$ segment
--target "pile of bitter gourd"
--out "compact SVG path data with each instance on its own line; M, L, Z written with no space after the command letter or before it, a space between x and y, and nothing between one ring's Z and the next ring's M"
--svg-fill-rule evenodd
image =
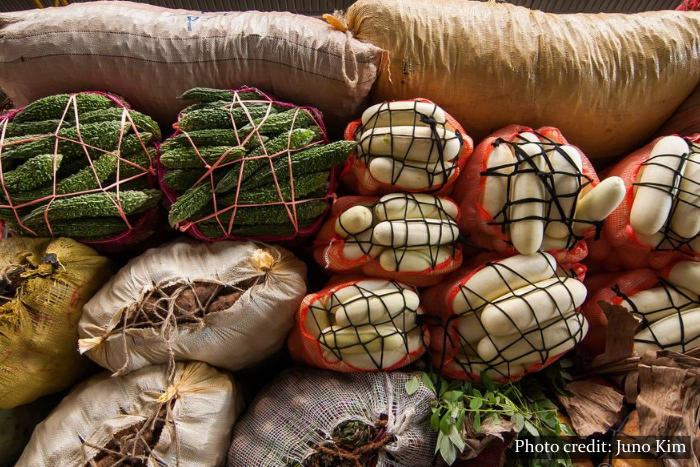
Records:
M160 161L165 171L162 177L164 191L177 197L169 210L169 224L187 230L196 226L206 238L219 238L233 236L289 236L308 227L326 211L330 170L345 160L357 144L348 140L326 144L324 133L320 125L320 115L312 110L276 102L254 89L235 91L200 88L194 88L181 95L183 99L199 101L181 111L175 127L179 131L160 147Z
M16 113L11 113L0 120L0 217L6 221L10 229L19 235L64 236L90 239L107 238L128 230L143 212L157 206L161 196L160 191L150 188L148 175L155 162L155 150L152 143L161 137L158 125L149 117L131 109L119 98L100 93L82 93L53 95L35 101Z

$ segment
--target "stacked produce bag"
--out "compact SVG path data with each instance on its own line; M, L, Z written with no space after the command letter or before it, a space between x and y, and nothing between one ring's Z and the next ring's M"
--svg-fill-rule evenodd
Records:
M329 143L320 113L316 109L299 107L274 100L256 89L246 88L235 91L195 88L183 94L184 99L200 101L181 111L175 126L177 132L160 146L161 185L170 203L169 220L171 224L201 240L228 239L251 237L267 240L292 239L298 235L308 236L318 229L335 187L335 173L333 167L343 162L355 146L352 142Z
M157 217L157 206L161 196L159 190L153 189L155 157L153 142L160 139L160 130L152 118L131 109L120 97L104 93L85 92L44 97L0 118L0 167L2 195L0 215L15 234L31 236L62 236L75 237L104 250L124 249L152 234Z

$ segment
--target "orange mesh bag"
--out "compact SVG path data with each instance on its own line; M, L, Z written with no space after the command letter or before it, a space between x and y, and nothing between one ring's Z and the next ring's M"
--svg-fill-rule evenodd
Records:
M569 144L557 128L545 127L536 130L520 125L510 125L491 134L477 146L456 185L454 196L462 211L459 225L469 241L484 249L506 255L531 254L540 249L550 251L562 264L580 261L587 256L587 246L583 239L594 235L600 223L594 216L585 214L593 204L596 216L600 217L600 201L585 204L581 202L600 182L590 162L579 149ZM620 193L609 197L614 203L615 196L622 197L621 182L604 188ZM536 186L527 191L528 186ZM514 232L520 237L514 238Z
M182 95L184 99L200 101L182 110L174 126L178 130L159 147L159 180L169 205L169 221L172 226L200 240L211 241L236 240L251 238L262 241L287 241L314 234L318 229L333 197L336 177L334 167L343 163L356 143L340 141L329 144L321 114L317 109L276 101L256 88L229 90L193 88Z
M361 273L366 276L394 279L413 286L429 286L438 283L444 275L457 269L462 264L462 247L457 243L459 232L456 221L459 217L459 209L453 201L445 197L438 197L426 194L393 193L380 198L352 196L338 198L332 207L331 214L322 227L314 242L314 259L327 270L339 273Z
M605 349L606 335L608 322L600 302L622 306L641 320L640 327L635 337L635 350L640 354L649 349L668 349L681 352L687 351L700 345L700 298L700 263L688 261L681 261L668 266L662 270L641 269L615 274L610 273L592 277L586 284L591 292L582 310L590 325L590 331L582 346L592 354L601 354Z
M609 269L651 267L657 270L679 260L700 260L700 203L697 198L700 193L700 133L689 137L668 136L660 137L626 157L609 170L609 175L621 177L626 187L625 198L618 208L606 219L601 240L590 245L596 250L593 256Z
M456 120L431 101L423 98L380 103L369 108L363 113L362 118L349 123L345 130L344 139L359 142L358 149L351 154L341 175L344 184L360 195L385 194L399 191L412 192L428 192L438 195L448 195L452 192L453 186L473 149L473 142Z
M533 255L518 255L493 261L492 256L481 255L439 284L422 292L422 302L427 314L425 319L430 331L430 352L434 368L449 377L479 381L483 372L492 379L503 382L520 380L524 375L540 370L555 361L581 341L588 331L588 322L578 310L586 297L586 287L581 283L586 268L578 263L568 270L558 266L554 257L548 253L540 252Z
M119 97L99 92L83 92L49 96L33 102L0 118L0 215L14 234L26 236L74 237L103 251L120 251L151 236L157 220L157 206L161 196L159 190L151 189L155 183L155 149L152 143L160 139L160 127L149 117L133 110Z
M300 305L295 326L288 339L288 348L293 358L311 366L347 373L357 372L390 371L403 367L415 361L424 353L428 336L422 324L422 310L419 297L414 289L396 281L381 279L360 278L351 280L339 283L337 279L331 281L331 285L316 293L307 295Z

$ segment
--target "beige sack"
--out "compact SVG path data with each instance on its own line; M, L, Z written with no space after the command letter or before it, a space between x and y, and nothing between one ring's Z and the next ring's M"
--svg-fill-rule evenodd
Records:
M536 128L549 125L560 128L570 142L578 146L591 158L619 155L642 145L696 86L700 77L700 12L663 11L634 14L549 14L504 3L457 0L358 0L347 12L347 24L358 39L372 43L389 51L390 67L379 76L373 97L375 101L421 97L432 100L454 116L476 141L498 128L515 123Z
M677 134L683 136L691 136L696 133L700 133L700 85L698 85L693 92L681 105L656 134L656 136L664 136L673 134Z
M135 453L133 465L156 466L218 466L224 463L233 425L242 408L241 397L231 376L200 362L175 365L174 376L169 384L167 366L152 366L123 377L111 377L105 372L77 386L35 430L17 465L31 467L39 466L66 467L85 465L92 460L97 465L114 465L125 453ZM141 429L140 438L132 436ZM119 454L110 454L108 450Z
M67 7L0 13L0 85L17 107L49 94L70 91L93 90L111 91L123 96L137 109L150 115L169 127L184 104L175 98L191 87L237 88L243 85L256 86L288 101L316 106L323 112L327 123L343 125L359 113L375 80L382 51L333 29L322 20L289 13L252 11L246 12L207 13L169 9L129 2L98 1L71 5Z
M86 304L79 325L79 348L100 365L118 374L124 374L151 364L168 362L170 350L176 361L196 360L233 371L256 363L280 349L294 322L294 315L306 291L306 266L290 252L281 248L248 242L222 242L208 244L181 241L149 250L126 265Z

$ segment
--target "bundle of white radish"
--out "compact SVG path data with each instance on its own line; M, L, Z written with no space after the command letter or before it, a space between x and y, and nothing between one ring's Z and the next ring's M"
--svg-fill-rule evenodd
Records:
M591 255L609 268L622 267L628 268L643 267L661 268L678 260L699 260L700 255L700 133L686 138L674 135L661 137L623 159L610 170L610 175L623 178L627 194L623 202L606 220L602 239L593 246Z
M602 353L605 349L605 340L608 324L605 314L600 305L603 302L621 306L642 320L635 338L634 350L641 355L646 351L663 349L679 352L686 352L700 345L700 263L691 261L680 261L661 271L656 271L649 269L639 269L612 276L606 275L591 279L596 288L591 290L590 298L581 310L589 321L591 330L583 345L593 353Z
M478 145L456 185L454 197L463 211L459 225L470 241L481 247L504 254L532 254L540 250L551 251L560 262L571 263L582 260L587 254L587 247L583 239L594 235L597 227L621 202L625 194L624 183L616 176L600 182L590 162L578 148L569 144L558 129L546 126L537 130L518 125L511 125L493 133Z
M449 377L461 379L479 379L482 372L498 381L514 381L553 362L583 339L588 330L588 322L577 309L584 303L587 291L580 279L586 268L576 264L573 270L562 269L550 253L541 252L531 255L518 255L494 261L478 260L457 272L441 284L422 292L422 302L429 316L426 320L430 327L430 349L434 365Z
M457 121L437 105L428 100L419 98L410 100L378 103L365 110L361 118L350 123L345 129L345 139L359 142L358 148L348 161L342 179L350 188L363 195L401 191L412 192L433 192L439 194L450 194L452 187L473 149L473 142Z
M370 277L381 277L395 279L414 286L427 286L437 284L442 276L457 269L462 263L462 248L457 242L459 234L457 223L459 216L459 209L452 199L427 194L393 193L380 198L355 196L341 197L333 205L331 215L321 229L314 243L314 257L325 269L339 273L358 272Z
M308 295L304 298L297 314L297 324L289 336L288 345L292 357L309 365L342 372L393 370L409 364L424 354L427 335L420 322L422 311L419 296L413 288L399 282L382 279L359 279L332 285L316 293Z

